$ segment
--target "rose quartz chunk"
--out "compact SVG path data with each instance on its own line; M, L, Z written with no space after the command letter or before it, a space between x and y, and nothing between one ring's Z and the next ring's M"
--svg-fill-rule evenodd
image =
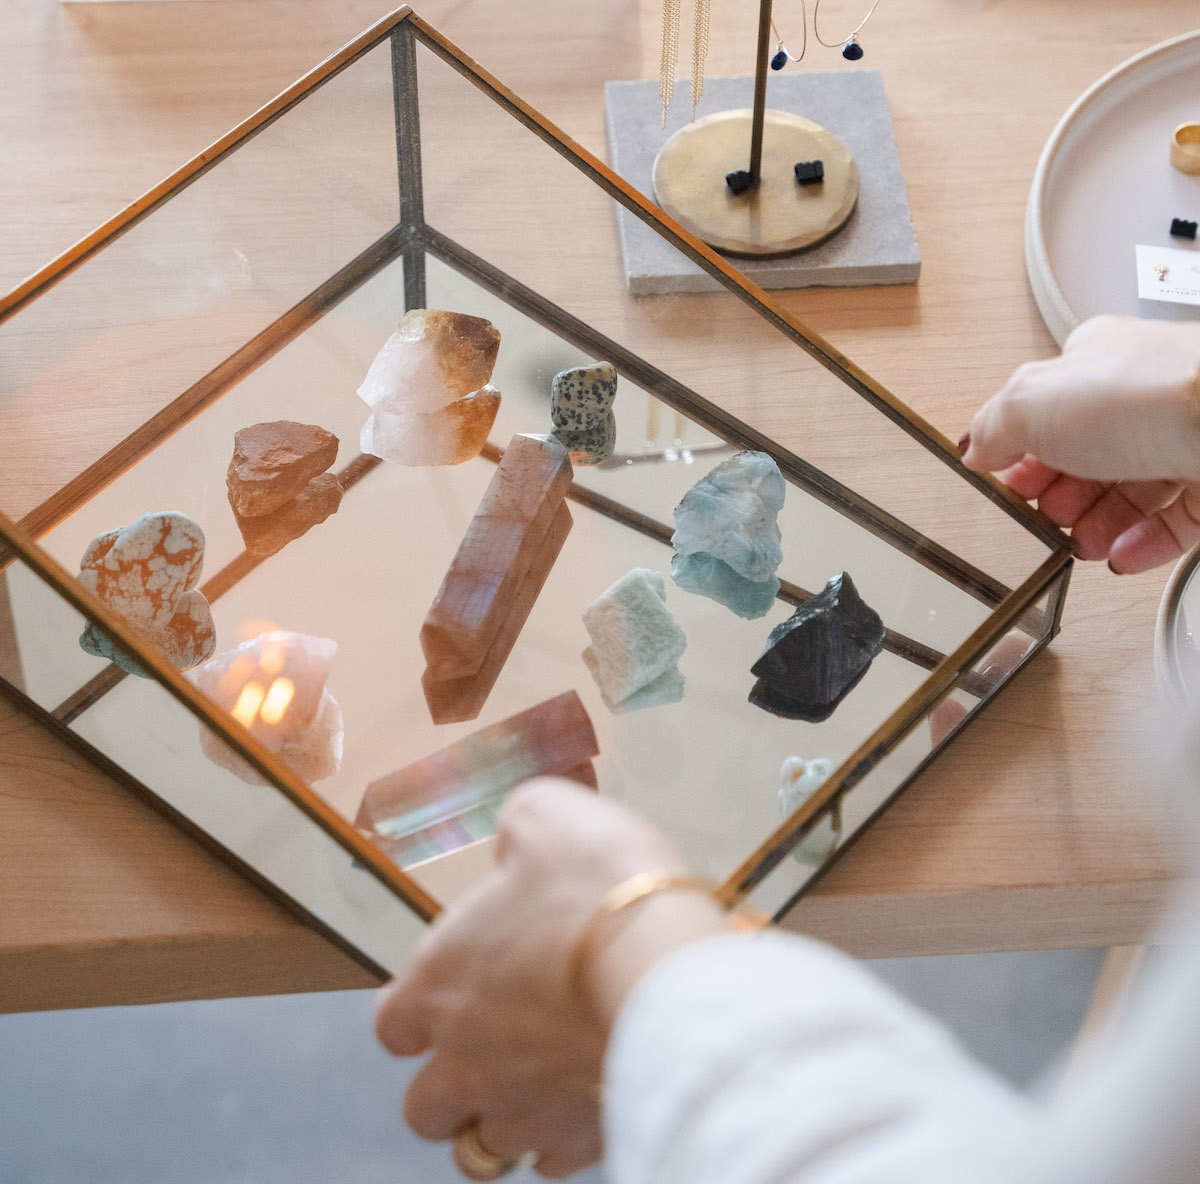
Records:
M194 673L196 686L306 781L313 782L330 776L341 767L343 724L340 706L325 686L337 647L333 640L280 630L264 634L213 658ZM201 745L207 757L252 784L262 783L259 775L208 728L201 727Z

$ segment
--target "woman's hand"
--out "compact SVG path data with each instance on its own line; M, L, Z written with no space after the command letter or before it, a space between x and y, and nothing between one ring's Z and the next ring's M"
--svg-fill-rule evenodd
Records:
M469 895L437 920L420 944L405 974L383 992L375 1021L379 1039L394 1055L434 1054L411 1083L404 1115L417 1134L432 1140L451 1139L470 1126L485 1151L510 1160L536 1152L536 1171L550 1177L566 1176L602 1157L600 1087L608 1032L625 995L648 966L675 947L722 930L722 912L700 893L674 893L648 898L614 920L585 964L575 993L568 982L568 963L582 930L610 888L642 871L687 872L682 860L661 834L626 808L564 781L541 779L514 791L502 812L497 833L497 869ZM459 1165L467 1175L478 1176L456 1147Z
M1082 559L1107 559L1116 573L1139 572L1172 560L1200 540L1200 325L1144 321L1134 318L1105 316L1086 321L1071 334L1060 358L1024 365L975 415L963 459L968 468L996 472L1023 497L1034 501L1055 523L1072 529Z

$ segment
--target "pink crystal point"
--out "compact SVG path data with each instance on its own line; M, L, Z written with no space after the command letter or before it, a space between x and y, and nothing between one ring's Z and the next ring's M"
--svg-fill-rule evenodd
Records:
M433 719L438 723L476 718L501 669L572 525L564 500L573 475L565 449L552 438L514 435L478 508L422 626L420 641L428 664L423 683Z

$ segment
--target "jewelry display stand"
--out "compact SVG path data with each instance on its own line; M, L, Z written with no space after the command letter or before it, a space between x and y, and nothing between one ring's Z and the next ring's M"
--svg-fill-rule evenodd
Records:
M859 286L914 283L919 279L921 260L882 77L877 70L859 69L792 74L769 79L770 108L815 122L842 143L859 171L858 201L847 222L832 236L799 253L761 257L737 256L735 265L758 285L769 290L814 286ZM668 140L688 124L688 108L681 101L668 115L666 128L661 127L657 81L617 81L606 84L605 99L611 167L631 185L650 195L654 193L654 162ZM670 247L627 210L618 209L617 218L628 289L635 295L717 291L717 282ZM708 78L698 112L701 117L750 108L754 95L754 77ZM724 170L714 161L714 198L725 201ZM790 161L783 178L792 196L799 188L790 174Z
M1037 167L1027 209L1025 239L1027 269L1034 294L1046 325L1060 345L1079 322L1102 312L1180 321L1200 318L1200 307L1139 299L1135 257L1137 244L1194 250L1200 268L1200 244L1169 236L1172 219L1200 217L1200 178L1172 167L1169 150L1174 127L1200 114L1200 32L1193 32L1163 43L1133 57L1100 79L1073 104L1048 139Z

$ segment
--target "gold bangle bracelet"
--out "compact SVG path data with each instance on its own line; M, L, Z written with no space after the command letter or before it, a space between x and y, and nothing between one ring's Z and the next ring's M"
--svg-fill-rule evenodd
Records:
M1171 163L1178 170L1193 175L1200 174L1200 122L1185 122L1177 127L1172 135L1170 154Z
M586 963L599 933L610 920L650 896L664 892L683 891L699 891L712 896L717 886L715 882L706 878L685 873L673 873L659 870L638 873L619 883L609 890L583 926L568 956L565 983L565 991L568 1004L573 1007L582 1006L584 998L583 988Z

